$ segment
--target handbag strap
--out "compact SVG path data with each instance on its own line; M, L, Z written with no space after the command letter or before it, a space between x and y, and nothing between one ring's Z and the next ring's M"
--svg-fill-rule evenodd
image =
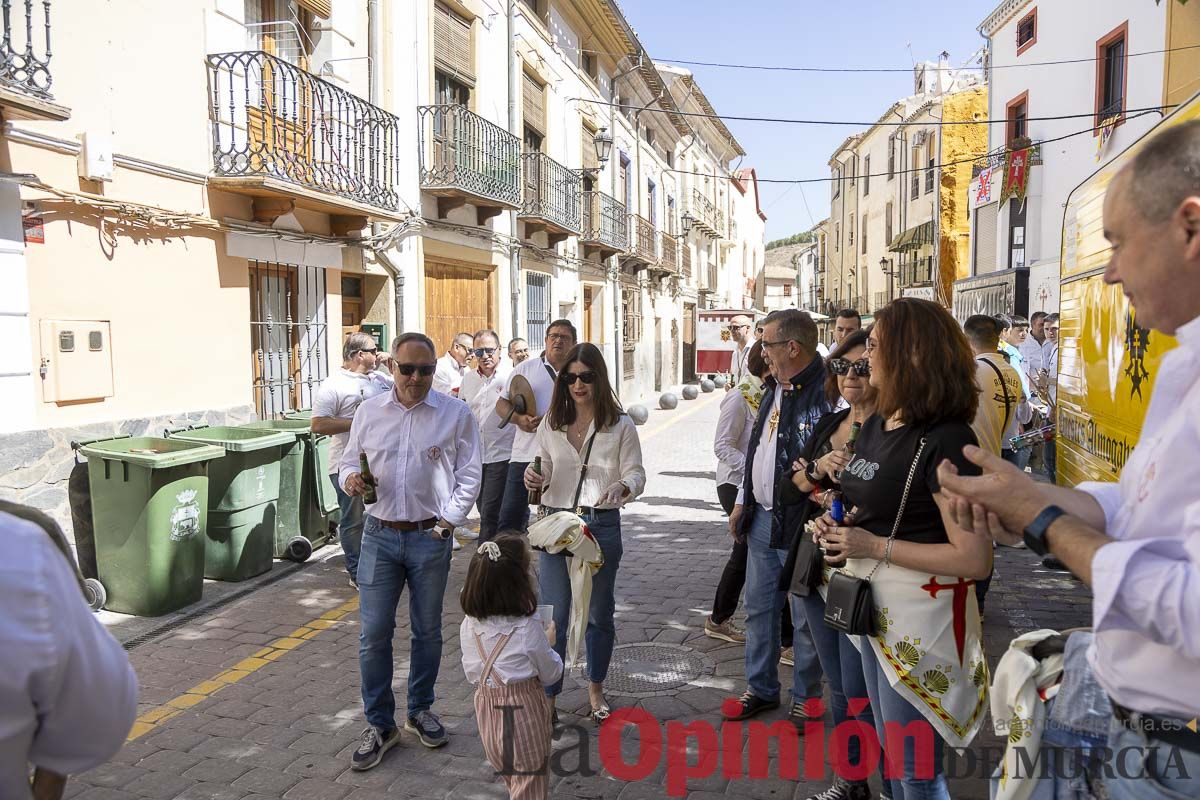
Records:
M1007 430L1011 411L1011 403L1007 385L1004 379L1002 371L993 363L985 357L977 357L977 361L988 365L995 373L1001 385L1004 399L1005 411L1004 423L1002 427L1002 431Z
M572 509L578 508L583 484L587 471L593 444L597 431L593 431L592 435L589 439L584 451L580 471L580 475L572 503Z
M889 537L888 541L894 540L897 535L907 503L912 483L924 449L927 439L922 436L912 464L909 471L892 532ZM868 582L884 562L879 560L867 578Z

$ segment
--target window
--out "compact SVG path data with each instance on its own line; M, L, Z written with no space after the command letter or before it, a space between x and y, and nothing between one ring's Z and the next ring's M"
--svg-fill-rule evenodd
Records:
M869 194L870 182L870 155L864 157L863 180L863 195L865 196Z
M319 2L299 2L295 0L245 0L244 10L250 49L263 51L305 69L309 68L309 60L314 48L309 32L312 27L313 13L328 19L327 9L320 6Z
M598 74L597 61L594 54L587 52L581 53L581 67L584 72L594 80L598 80Z
M674 236L676 232L676 206L674 197L668 196L666 202L666 217L667 231L669 235Z
M840 223L835 223L835 229L834 246L835 252L840 250L841 232Z
M545 107L545 87L528 73L523 73L522 101L524 129L524 140L527 150L531 152L540 152L547 131Z
M544 341L548 325L551 318L551 300L550 296L551 278L548 274L527 271L525 291L527 309L526 316L527 331L526 338L528 342L540 342Z
M581 166L586 170L590 169L595 170L599 169L599 163L595 144L596 130L585 122L581 126Z
M1115 117L1119 122L1124 120L1127 62L1126 44L1128 23L1126 22L1097 42L1096 55L1096 127L1104 121Z
M896 137L893 133L889 138L888 143L888 179L889 181L894 179L896 163Z
M975 248L975 275L984 275L996 270L996 246L997 222L999 203L993 203L985 206L978 207L975 212L974 244Z
M841 194L842 171L840 166L835 166L832 171L833 197L837 197Z
M657 227L656 222L656 214L657 188L655 182L651 179L647 179L647 218L652 227Z
M652 128L647 125L643 130L643 137L647 144L653 147L655 139L654 132Z
M890 245L893 239L893 204L890 200L886 205L885 228L885 247Z
M642 336L641 290L635 286L623 286L621 292L623 311L622 320L623 364L623 375L626 379L634 377L634 351Z
M783 286L783 297L791 297L793 287L791 283L784 283Z
M434 12L434 41L435 69L443 72L463 86L473 87L475 80L472 55L472 23L452 10L442 2L436 2Z
M1017 55L1020 55L1031 47L1036 43L1037 33L1037 11L1035 7L1030 13L1025 16L1018 22L1017 29Z
M628 211L632 211L631 202L633 198L631 181L630 160L626 153L621 152L619 159L619 184L623 193L622 202Z
M250 266L250 319L252 350L252 387L257 413L263 419L275 418L289 412L310 407L319 384L328 374L326 287L326 272L320 268L253 261Z
M868 245L868 219L866 214L862 214L862 222L860 230L861 253L865 255L867 253Z
M914 200L918 199L920 195L920 180L921 174L918 166L921 162L920 151L920 147L914 147L912 151L912 162L913 167L911 177L911 199Z
M848 245L852 250L854 243L854 230L855 218L851 216L849 223L847 241Z
M849 185L854 187L856 175L856 165L857 157L852 155L847 163L848 169Z
M927 163L925 175L925 193L927 194L933 191L935 183L936 171L935 159L932 146L931 144L927 158Z
M1015 140L1028 137L1028 90L1009 102L1006 107L1007 128L1006 133L1006 142L1010 143Z
M456 105L469 106L471 89L466 85L456 80L448 74L438 69L435 74L435 91L437 105Z

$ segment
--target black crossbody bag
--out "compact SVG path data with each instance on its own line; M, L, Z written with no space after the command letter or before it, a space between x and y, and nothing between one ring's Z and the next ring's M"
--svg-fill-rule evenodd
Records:
M841 570L835 570L831 575L827 590L824 620L827 625L845 634L874 636L877 632L876 617L870 581L881 565L890 562L885 554L885 560L878 562L866 578L859 578ZM920 442L907 478L892 532L888 540L890 553L890 544L897 535L918 464L926 443L924 436Z

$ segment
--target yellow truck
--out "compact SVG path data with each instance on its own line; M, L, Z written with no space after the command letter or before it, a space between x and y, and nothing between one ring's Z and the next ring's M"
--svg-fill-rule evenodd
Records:
M1169 126L1200 117L1199 93L1073 190L1066 204L1063 227L1060 282L1060 339L1056 427L1058 484L1072 486L1087 480L1115 481L1137 442L1162 356L1177 344L1173 338L1137 325L1136 315L1119 287L1104 285L1103 274L1111 252L1103 233L1103 203L1107 186L1119 170L1134 158L1144 141Z

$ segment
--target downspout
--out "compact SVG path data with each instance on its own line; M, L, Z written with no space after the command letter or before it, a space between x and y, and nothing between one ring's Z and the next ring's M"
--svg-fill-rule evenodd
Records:
M617 266L611 269L614 336L614 347L613 356L614 374L618 376L613 382L615 390L620 400L621 384L623 379L622 306L619 277L620 269L618 256L611 256ZM617 81L640 67L644 58L639 51L637 63L615 74L610 82L614 100L617 95ZM611 196L615 198L618 194L617 183L619 172L618 168L610 166L610 176ZM615 145L616 121L616 105L610 102L610 129L613 133ZM632 232L628 219L631 210L627 206L626 211L627 239ZM635 145L637 142L637 134L635 130Z
M368 22L368 38L369 76L368 97L371 104L377 106L381 105L383 69L381 17L379 0L367 0ZM405 279L403 273L390 259L383 249L373 251L376 261L386 271L393 282L395 327L394 334L398 335L404 331L404 293ZM379 237L382 231L382 224L374 221L371 225L372 237Z
M511 134L521 139L521 119L517 104L518 80L516 49L516 0L507 0L507 59L508 81L508 127ZM512 323L511 328L511 338L519 337L520 302L520 270L522 246L517 238L518 232L517 212L513 210L508 213L512 240L509 247L510 259L509 263Z

